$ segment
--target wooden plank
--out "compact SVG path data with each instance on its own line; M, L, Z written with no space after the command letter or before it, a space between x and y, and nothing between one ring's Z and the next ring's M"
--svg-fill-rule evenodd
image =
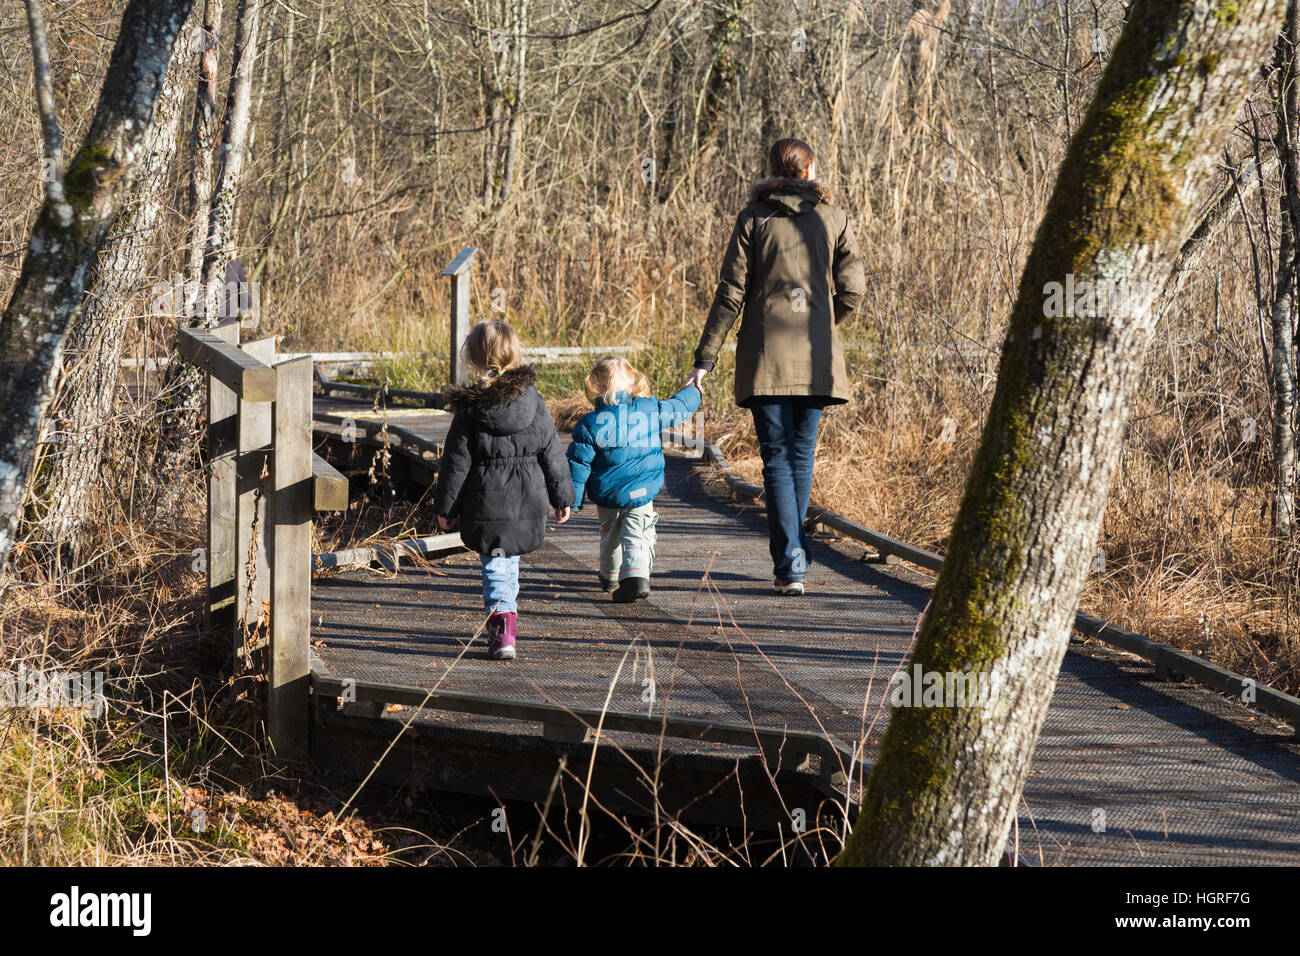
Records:
M387 399L394 401L406 401L421 407L430 408L441 408L445 402L445 397L440 393L433 393L404 389L386 389L382 386L366 385L334 381L318 369L315 374L322 387L322 391L327 395L337 393L368 398L373 398L381 392L385 392Z
M448 554L465 548L458 531L396 542L391 544L350 549L336 552L321 553L314 556L312 565L315 570L355 566L363 566L386 561L395 567L403 556L426 556Z
M330 413L318 413L315 418L316 428L324 433L329 430L321 427L325 425L342 425L347 422L351 422L355 431L355 436L358 441L366 438L374 439L377 444L385 444L392 449L403 448L413 449L417 455L427 455L436 461L442 454L442 444L404 426L387 423L387 440L379 443L378 436L384 431L384 422L367 417Z
M313 485L313 503L315 511L343 511L348 509L348 495L349 487L347 478L319 455L313 452L311 456L311 470Z
M808 828L815 830L818 808L837 819L824 821L827 826L843 826L846 801L851 822L857 806L819 783L815 775L783 771L773 779L758 757L702 752L674 757L655 779L653 798L646 797L645 767L659 767L664 756L655 749L619 744L562 744L524 733L482 731L422 721L417 732L401 734L400 715L376 719L353 717L322 705L313 732L312 759L320 770L333 776L399 788L417 784L427 790L478 794L491 799L541 804L549 799L556 813L580 806L587 795L607 814L646 816L648 799L668 818L696 825L727 826L785 834L787 859L802 854L813 843L805 832L802 844L791 834L792 809L805 808ZM582 767L584 773L556 773L557 762L567 756L569 768ZM585 770L595 760L590 796L585 792Z
M272 484L275 496L271 507L273 536L271 552L271 629L269 662L268 733L275 753L282 758L300 760L307 758L310 698L309 653L311 563L311 522L313 514L313 468L310 432L312 389L312 359L308 356L276 364L277 392L273 418Z
M706 741L749 747L770 753L782 752L784 765L794 769L801 761L794 756L814 755L848 767L854 758L851 748L839 739L807 732L688 718L669 718L641 713L577 707L566 707L541 701L530 701L445 691L430 692L418 687L381 684L358 680L345 684L341 676L324 674L314 670L311 676L312 687L318 697L343 697L345 690L359 702L373 701L545 723L561 726L579 723L611 732L619 731Z
M214 630L233 638L235 621L236 575L238 564L236 553L236 498L237 394L214 375L207 374L207 450L208 462L207 507L207 580L209 623ZM211 330L213 335L228 344L238 345L239 323L233 322Z
M212 330L180 328L176 347L182 358L214 377L243 400L253 402L272 402L275 395L275 376L268 363L261 362L235 344L226 341Z
M254 402L241 398L238 402L236 470L237 484L236 519L237 534L236 563L236 592L237 654L243 650L245 642L244 634L253 630L266 603L270 601L270 559L271 529L267 506L271 489L270 463L272 428L270 401ZM274 336L242 345L252 361L263 363L274 376Z

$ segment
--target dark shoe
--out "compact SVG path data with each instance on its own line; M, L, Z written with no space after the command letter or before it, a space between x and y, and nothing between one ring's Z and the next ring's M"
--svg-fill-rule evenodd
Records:
M638 577L624 579L619 583L612 596L612 600L617 603L630 603L638 599L644 599L648 597L651 590L648 578Z
M801 580L787 580L776 578L773 583L773 588L778 594L790 596L797 596L805 594L804 582Z
M496 660L514 660L516 656L516 630L517 616L515 612L491 614L487 624L489 657Z
M602 574L598 573L598 577L602 590L607 593L613 592L618 586L618 582Z

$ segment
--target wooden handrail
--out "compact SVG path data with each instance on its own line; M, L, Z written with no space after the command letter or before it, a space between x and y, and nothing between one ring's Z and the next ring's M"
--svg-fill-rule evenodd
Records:
M313 452L311 458L311 466L313 485L313 502L315 511L345 511L348 507L349 482L346 477L318 454Z
M180 328L177 343L178 353L190 363L219 381L245 402L267 403L275 401L275 373L269 366L253 358L237 345L226 342L211 331L202 329Z

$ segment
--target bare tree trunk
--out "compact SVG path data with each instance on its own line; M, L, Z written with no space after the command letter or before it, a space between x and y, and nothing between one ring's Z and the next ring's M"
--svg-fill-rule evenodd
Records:
M916 639L911 664L945 682L949 675L983 675L987 706L963 706L952 698L933 706L897 706L893 712L841 863L991 865L1000 858L1044 719L1122 446L1124 426L1152 332L1150 299L1161 288L1193 227L1195 191L1214 168L1214 146L1223 138L1277 32L1282 0L1229 5L1193 0L1135 0L1090 108L1069 146L1020 283L1003 350L997 387L951 537L952 543Z
M96 496L120 377L121 360L132 304L138 302L143 277L156 248L152 241L162 212L164 192L175 157L186 73L182 66L184 42L178 43L158 101L155 120L144 141L133 197L109 232L89 283L90 293L79 319L69 333L64 353L64 373L52 411L57 426L43 450L44 460L37 473L43 472L34 493L36 507L45 507L36 533L52 543L79 553L81 531L90 515L97 510Z
M62 352L68 332L82 305L86 284L106 236L134 182L177 36L194 0L131 0L125 11L97 108L83 145L63 175L63 199L51 190L32 230L23 267L0 323L0 420L0 571L5 566L22 514L35 448L62 364Z
M1297 43L1300 36L1300 7L1295 0L1289 0L1284 29L1277 43L1278 75L1276 101L1277 124L1275 142L1280 162L1281 180L1280 214L1281 234L1276 285L1272 311L1271 388L1273 403L1273 424L1272 435L1275 493L1273 529L1280 538L1290 538L1295 527L1296 455L1296 387L1294 303L1300 256L1297 240L1300 235L1300 159L1297 155L1297 125L1300 109Z
M504 113L503 79L509 54L509 39L503 27L495 25L502 22L501 13L503 9L499 4L489 2L475 17L477 23L488 21L480 40L487 48L479 63L479 82L480 114L485 126L482 150L482 178L480 198L484 215L494 208L497 191L500 184L499 163L499 147L501 136L501 123Z
M210 203L208 230L202 265L202 277L204 301L204 324L211 325L217 320L219 298L234 239L237 195L246 159L252 81L256 60L261 0L239 0L230 80L228 87L218 172Z
M220 302L233 243L237 194L246 156L253 70L255 66L261 0L239 0L236 16L236 29L215 180L207 190L200 177L209 173L211 161L209 144L215 134L211 127L216 60L204 63L195 118L196 165L191 194L196 205L208 191L205 239L196 274L197 282L188 282L186 316L191 326L213 326L218 320ZM187 364L174 362L168 384L171 406L163 422L171 440L163 447L162 475L174 476L181 471L184 458L192 450L189 441L199 415L201 380L198 371ZM165 505L172 506L181 487L178 481L164 479L170 492ZM212 30L219 30L220 4L214 0ZM195 229L203 216L203 207L195 205L192 212ZM191 248L191 269L195 268L197 241Z
M527 44L528 15L527 0L515 0L511 9L511 26L514 33L511 62L510 89L505 93L510 112L509 128L504 165L503 179L498 200L499 205L504 205L510 198L515 182L522 140L524 120L524 101L526 92Z
M674 178L679 164L674 156L679 134L685 94L684 79L687 58L684 41L680 30L674 24L670 44L670 55L668 87L668 101L660 124L663 147L661 168L657 169L657 201L665 204L672 195L675 183Z
M184 315L193 317L199 310L202 297L200 285L203 273L203 260L208 234L208 216L214 179L215 149L218 129L215 106L220 46L219 42L223 7L223 0L205 0L202 45L195 102L192 138L192 162L190 180L190 228L188 264Z
M44 15L40 0L25 0L33 58L34 83L39 115L41 119L44 154L46 165L44 178L51 199L60 205L65 202L62 162L62 141L57 120L52 86ZM60 216L71 215L64 205L60 207Z
M713 24L709 38L710 57L707 74L697 110L692 155L699 157L698 166L707 167L716 148L716 141L723 108L740 69L740 61L736 51L748 16L749 0L720 0L715 7Z

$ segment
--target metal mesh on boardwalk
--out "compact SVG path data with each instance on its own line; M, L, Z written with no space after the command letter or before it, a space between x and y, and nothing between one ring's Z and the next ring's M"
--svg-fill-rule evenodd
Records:
M314 651L333 676L580 706L647 712L650 681L654 688L653 713L830 733L850 744L865 738L869 761L889 713L882 701L890 676L904 663L914 629L928 597L928 578L907 569L864 562L860 545L817 541L806 597L774 596L762 509L721 500L704 489L700 466L670 457L667 486L655 505L661 512L652 596L636 605L615 605L596 587L597 519L591 506L552 530L543 549L522 559L518 660L508 665L487 660L481 646L463 647L483 618L477 557L465 553L424 568L405 566L397 575L358 570L317 581L313 588ZM1279 726L1199 687L1154 682L1150 665L1099 646L1075 646L1067 656L1027 784L1019 822L1019 851L1032 859L1052 863L1275 864L1300 863L1300 749ZM446 725L485 729L509 723L467 715L434 714L428 718ZM664 752L689 754L726 748L665 738Z

